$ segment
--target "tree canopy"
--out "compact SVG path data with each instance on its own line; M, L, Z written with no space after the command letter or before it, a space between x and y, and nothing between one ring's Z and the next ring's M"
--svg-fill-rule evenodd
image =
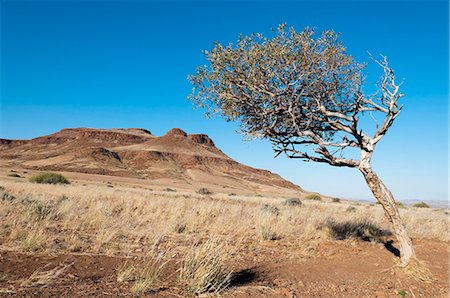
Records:
M221 115L230 121L238 121L243 132L250 136L269 139L272 143L276 154L285 153L288 157L326 163L336 166L359 167L360 160L345 158L342 151L346 148L353 147L371 153L376 144L387 131L400 112L398 101L401 95L393 72L384 56L380 61L374 60L384 71L375 94L368 96L363 93L364 73L365 66L348 54L337 33L330 31L323 31L318 37L313 29L307 28L300 32L283 24L276 29L272 38L267 38L260 34L239 37L237 43L224 46L219 43L210 51L204 51L209 64L198 68L195 74L188 77L194 88L190 98L197 106L209 108L208 113ZM357 125L361 116L370 114L376 123L376 132L371 136ZM379 116L371 113L382 114L381 124L378 123ZM310 145L312 150L300 145Z

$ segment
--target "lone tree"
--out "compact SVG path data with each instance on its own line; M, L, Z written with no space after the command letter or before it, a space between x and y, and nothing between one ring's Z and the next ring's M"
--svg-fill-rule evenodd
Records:
M193 85L193 92L189 97L198 107L209 108L207 113L221 115L228 121L236 121L240 123L242 132L249 136L268 139L272 144L277 157L282 152L290 158L297 158L307 161L326 163L333 166L356 168L362 173L372 193L384 209L387 219L391 222L394 233L398 241L401 254L401 264L407 266L415 255L411 240L401 218L392 193L374 172L371 163L371 158L377 144L387 132L401 112L399 100L403 95L399 90L400 84L396 83L394 73L384 56L380 61L372 59L382 68L383 72L375 93L368 96L363 91L363 75L364 65L356 62L339 40L339 35L331 31L325 31L317 38L313 29L307 28L299 33L292 28L286 29L284 24L275 29L273 38L264 37L260 34L239 37L237 43L224 46L219 43L210 51L204 51L209 64L198 68L195 75L189 76L189 80ZM375 122L371 132L359 127L360 121L369 115Z

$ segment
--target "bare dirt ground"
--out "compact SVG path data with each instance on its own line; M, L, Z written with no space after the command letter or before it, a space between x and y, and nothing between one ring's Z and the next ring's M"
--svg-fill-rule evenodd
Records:
M285 257L285 248L273 246L272 254L261 256L265 261L252 261L252 251L246 251L245 261L236 267L236 276L230 288L222 295L234 297L399 297L402 290L406 292L408 297L448 297L448 246L443 242L415 240L419 257L427 263L433 274L434 280L430 283L419 282L391 269L395 258L382 244L334 242L321 244L316 257L304 260L290 260ZM134 296L130 290L130 284L116 282L116 271L120 264L124 262L125 258L100 255L70 254L29 254L7 251L0 251L0 293L1 297L26 296L55 297L120 296ZM49 283L40 285L37 279L34 284L27 285L33 272L41 270L46 271L68 265L66 270ZM188 295L182 290L169 284L156 291L148 293L147 296L172 297ZM177 272L165 272L168 281L174 282Z
M187 252L212 235L230 245L222 254L228 254L225 260L232 273L230 286L218 294L205 293L199 296L217 295L228 297L449 297L449 264L448 211L441 209L402 208L401 212L412 235L418 258L425 263L432 274L432 280L425 282L411 277L394 268L397 261L394 237L388 236L366 241L355 238L340 240L334 239L324 225L331 216L337 221L369 219L382 229L388 228L380 206L350 202L331 203L331 200L311 201L302 198L302 207L285 206L283 198L233 196L217 193L206 196L197 194L193 191L150 191L155 185L139 185L125 181L114 180L113 185L101 180L98 175L90 177L83 173L83 180L76 180L69 186L35 185L22 178L7 177L5 172L0 179L5 192L16 198L0 200L0 297L128 297L137 296L160 297L190 297L195 296L180 279L180 270ZM119 281L118 276L125 264L139 268L144 261L145 253L155 242L159 251L172 251L156 283L148 290L137 293L133 281ZM276 237L266 237L266 228L275 233Z

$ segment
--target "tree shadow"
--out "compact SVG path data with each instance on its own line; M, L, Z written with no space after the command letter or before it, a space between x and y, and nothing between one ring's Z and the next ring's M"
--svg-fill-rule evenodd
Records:
M233 287L242 286L252 282L253 281L258 277L257 272L255 268L248 268L250 269L245 269L238 272L236 272L232 275L230 283L230 287Z
M392 245L393 241L394 240L389 240L383 243L385 248L390 252L396 256L396 257L400 257L400 253L399 249L398 249Z

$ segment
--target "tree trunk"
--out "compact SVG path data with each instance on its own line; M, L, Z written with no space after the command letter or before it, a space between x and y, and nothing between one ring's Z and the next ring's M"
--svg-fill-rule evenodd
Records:
M370 189L375 197L382 206L389 221L391 222L394 232L399 244L400 256L402 265L407 265L411 258L415 257L415 253L412 244L411 240L405 227L401 219L400 214L392 194L372 169L369 161L359 167Z

